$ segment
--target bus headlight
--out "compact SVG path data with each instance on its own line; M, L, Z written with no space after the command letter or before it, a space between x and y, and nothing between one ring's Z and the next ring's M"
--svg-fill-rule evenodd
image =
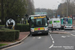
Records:
M45 28L45 31L48 31L48 28Z
M34 32L34 29L31 29L31 32Z

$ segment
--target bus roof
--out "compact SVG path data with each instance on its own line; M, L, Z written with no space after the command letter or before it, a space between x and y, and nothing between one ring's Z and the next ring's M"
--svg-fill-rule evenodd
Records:
M42 15L31 15L28 17L37 16L48 16L44 14Z

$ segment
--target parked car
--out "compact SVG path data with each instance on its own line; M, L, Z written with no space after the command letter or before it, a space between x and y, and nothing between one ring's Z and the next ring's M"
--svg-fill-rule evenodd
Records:
M64 27L64 29L73 29L73 26L70 24L66 24Z

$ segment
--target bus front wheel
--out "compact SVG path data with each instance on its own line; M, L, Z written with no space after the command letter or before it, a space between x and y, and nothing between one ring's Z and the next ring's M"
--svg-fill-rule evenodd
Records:
M45 33L45 35L48 35L48 33Z

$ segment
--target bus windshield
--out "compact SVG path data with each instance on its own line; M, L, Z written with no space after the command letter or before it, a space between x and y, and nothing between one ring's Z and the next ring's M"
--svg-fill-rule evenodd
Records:
M43 27L47 26L47 18L41 18L37 19L31 19L31 26L32 28L37 27Z

